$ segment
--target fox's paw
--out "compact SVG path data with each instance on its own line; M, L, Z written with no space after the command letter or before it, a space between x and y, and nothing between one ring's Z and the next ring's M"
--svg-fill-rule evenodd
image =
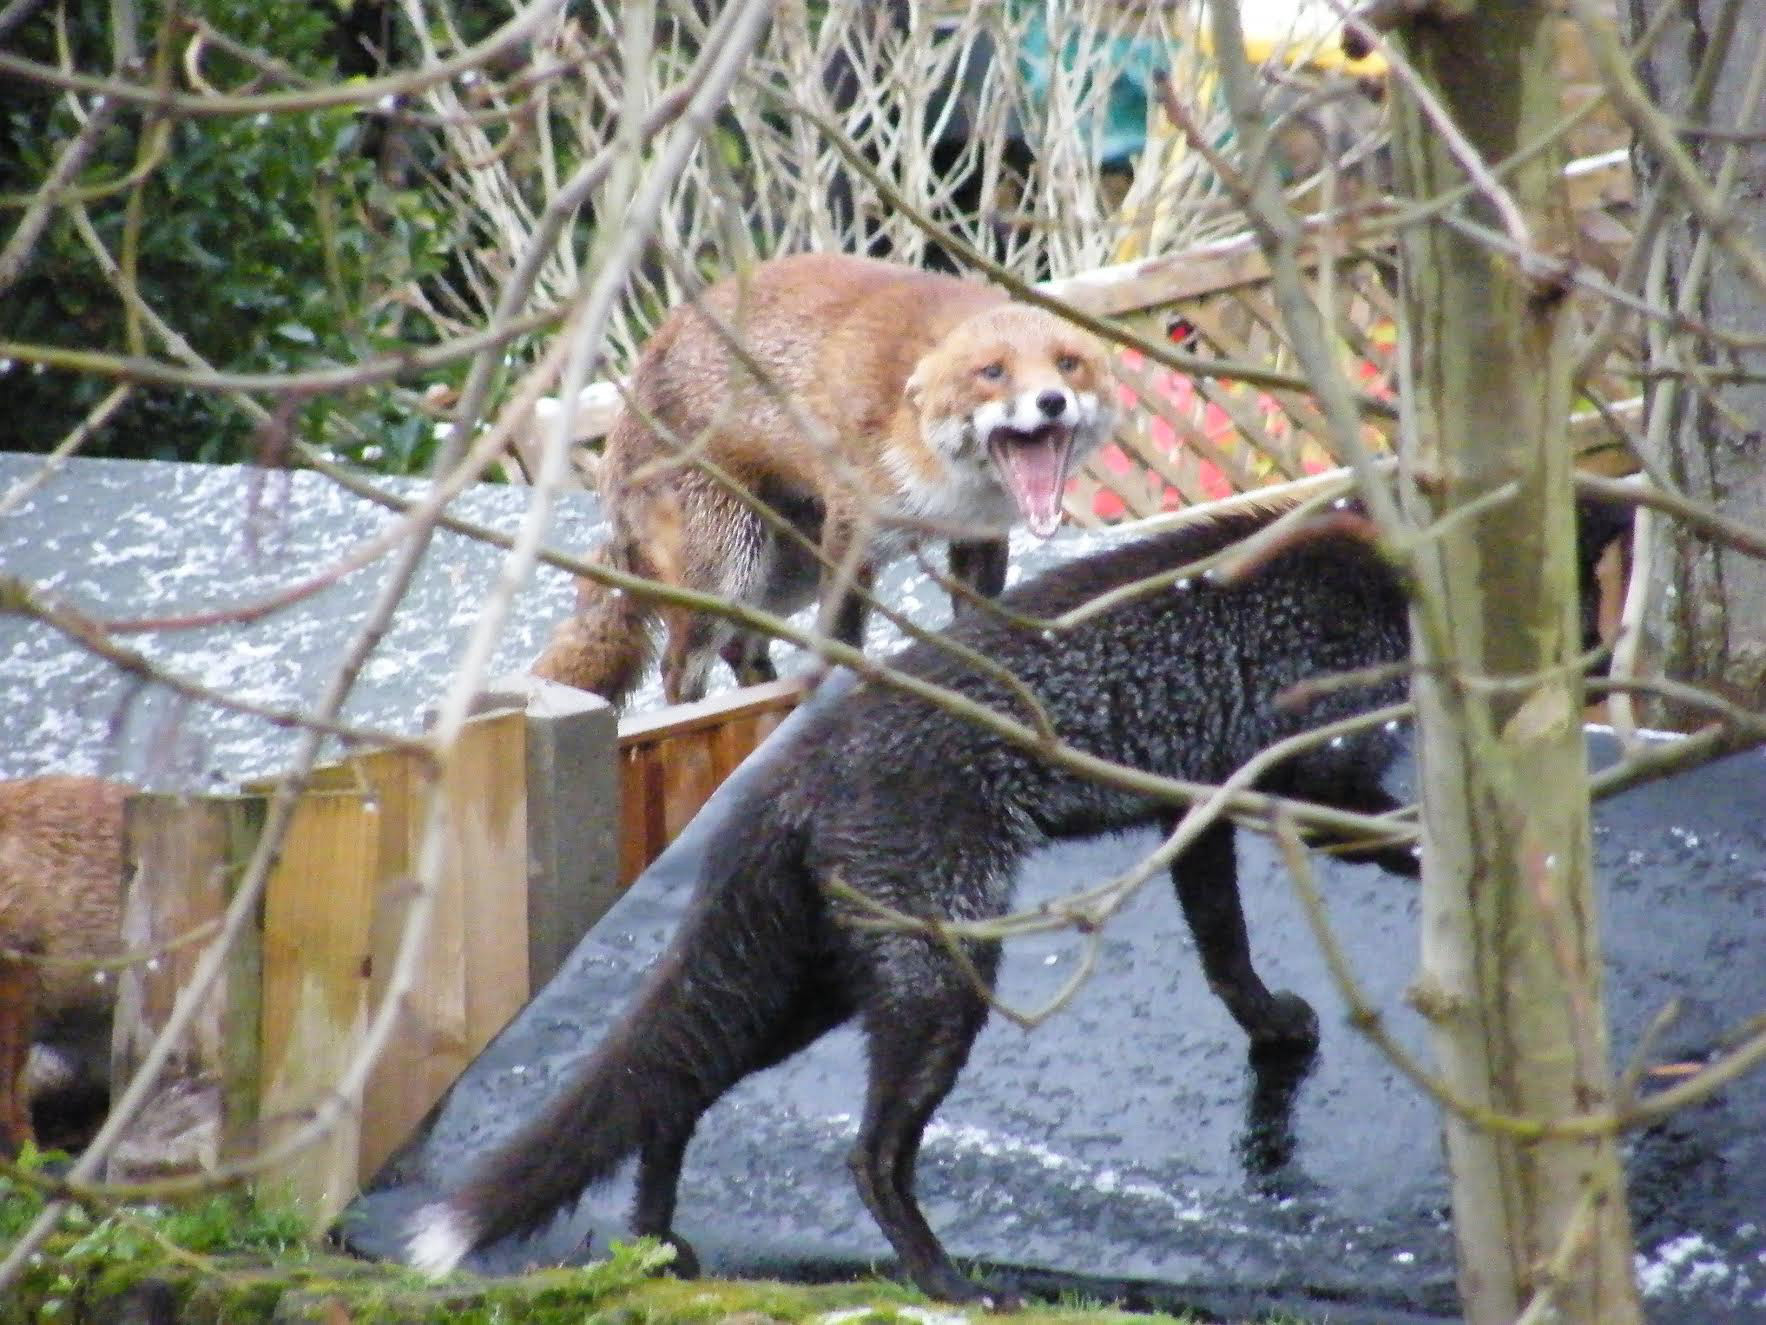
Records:
M700 1275L700 1263L692 1246L683 1238L672 1231L661 1236L660 1240L675 1250L674 1260L666 1267L668 1273L681 1280L697 1279Z
M1261 1024L1248 1028L1253 1044L1260 1048L1278 1048L1309 1049L1317 1045L1319 1037L1319 1024L1317 1016L1310 1004L1302 997L1290 991L1277 991L1271 995L1269 1005L1260 1018Z

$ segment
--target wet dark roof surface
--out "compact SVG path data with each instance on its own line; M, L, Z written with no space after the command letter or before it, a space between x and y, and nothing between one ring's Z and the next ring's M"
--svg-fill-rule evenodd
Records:
M1252 943L1270 985L1303 991L1322 1012L1323 1044L1304 1080L1259 1080L1248 1066L1244 1039L1203 984L1169 887L1153 883L1113 922L1100 970L1071 1007L1029 1034L996 1017L927 1135L919 1172L926 1213L954 1255L1030 1270L1029 1284L1126 1295L1131 1302L1238 1312L1278 1306L1338 1322L1457 1318L1436 1114L1346 1022L1297 903L1267 841L1240 833L1241 866ZM1760 815L1766 758L1755 752L1630 793L1600 808L1597 829L1616 1061L1627 1061L1643 1028L1671 998L1685 1009L1656 1051L1665 1060L1711 1054L1722 1032L1766 1006L1766 816ZM688 1153L677 1225L713 1273L847 1276L888 1261L888 1248L856 1197L844 1161L855 1132L864 1071L857 1034L841 1030L778 1068L743 1082L707 1114ZM596 1042L670 935L698 870L703 841L730 798L722 794L594 930L557 978L470 1069L441 1109L432 1131L392 1165L349 1217L350 1243L370 1255L394 1252L403 1219L545 1100L571 1062ZM1766 1321L1766 1073L1759 1072L1629 1144L1641 1272L1655 1321L1681 1323ZM1415 963L1415 888L1380 870L1319 861L1335 928L1393 1029L1417 1050L1421 1023L1401 1002ZM489 1270L582 1256L581 1237L620 1237L630 1190L616 1182L529 1244L499 1247L476 1263ZM1147 832L1047 850L1025 873L1021 903L1120 871L1156 840ZM1056 992L1077 957L1071 938L1035 938L1009 945L1000 988L1018 1007L1036 1006Z

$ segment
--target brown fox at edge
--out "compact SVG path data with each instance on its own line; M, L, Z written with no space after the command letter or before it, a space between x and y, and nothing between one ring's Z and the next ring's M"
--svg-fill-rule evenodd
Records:
M1053 315L975 282L858 256L811 254L773 259L710 287L699 302L675 309L644 347L632 377L630 397L607 438L598 483L613 530L595 557L617 569L784 614L829 593L825 566L691 457L702 457L788 520L835 567L854 557L852 583L865 589L879 566L911 551L928 528L949 539L951 574L988 597L1004 587L1007 529L1020 522L1046 538L1061 521L1061 491L1074 465L1109 432L1114 404L1106 356L1096 339ZM660 615L666 626L662 684L669 702L698 698L719 652L746 681L771 678L765 640L738 635L716 617L673 608L660 611L636 597L583 581L576 614L558 628L533 671L622 702L652 660L649 624ZM863 603L849 592L823 609L836 639L861 644ZM740 362L702 307L728 327L769 384Z
M45 776L0 783L0 1153L14 1154L32 1134L28 1062L32 1042L54 1022L82 1018L101 1021L109 1016L112 984L97 982L88 963L114 955L119 951L124 785L89 777Z

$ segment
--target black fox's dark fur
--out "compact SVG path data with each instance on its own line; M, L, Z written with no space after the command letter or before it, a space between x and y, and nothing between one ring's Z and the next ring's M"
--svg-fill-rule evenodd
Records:
M640 1159L633 1231L670 1238L680 1158L701 1114L737 1080L785 1058L853 1016L869 1040L869 1091L851 1165L860 1193L916 1283L933 1296L965 1300L983 1292L952 1266L913 1198L914 1163L924 1127L953 1084L987 1015L986 1001L947 953L922 937L847 926L848 909L822 889L832 877L901 912L932 917L992 918L1008 909L1019 864L1046 841L1175 820L1177 809L1059 771L1001 738L894 689L868 684L805 724L723 829L679 932L626 1015L553 1106L487 1160L448 1204L425 1211L412 1251L424 1264L446 1264L468 1249L532 1227L634 1153ZM1013 671L1043 702L1064 739L1095 755L1174 777L1219 782L1272 741L1401 697L1404 682L1329 695L1300 713L1274 707L1273 698L1300 679L1401 660L1408 652L1407 605L1395 577L1366 543L1340 532L1298 541L1234 588L1200 581L1141 598L1058 635L1018 629L985 612L961 618L951 634ZM1231 824L1208 829L1171 871L1211 986L1255 1042L1309 1045L1317 1038L1314 1013L1298 995L1269 992L1251 965L1237 886ZM1051 618L1117 586L1194 561L1268 521L1267 513L1151 537L1064 565L1005 596L1019 614ZM1379 729L1296 757L1263 781L1264 789L1365 811L1391 807L1378 779L1398 749L1399 736ZM1016 704L999 682L924 644L901 654L901 667L1010 713ZM1593 560L1618 529L1616 512L1584 514L1585 632L1593 638ZM994 978L999 945L974 943L969 956L985 980Z

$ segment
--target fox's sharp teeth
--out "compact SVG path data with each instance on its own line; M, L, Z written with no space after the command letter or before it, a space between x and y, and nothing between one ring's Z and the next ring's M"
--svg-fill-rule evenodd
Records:
M1052 423L1027 431L1004 426L989 433L988 448L1002 483L1018 505L1028 528L1039 537L1050 537L1061 524L1061 503L1073 441L1071 429Z

